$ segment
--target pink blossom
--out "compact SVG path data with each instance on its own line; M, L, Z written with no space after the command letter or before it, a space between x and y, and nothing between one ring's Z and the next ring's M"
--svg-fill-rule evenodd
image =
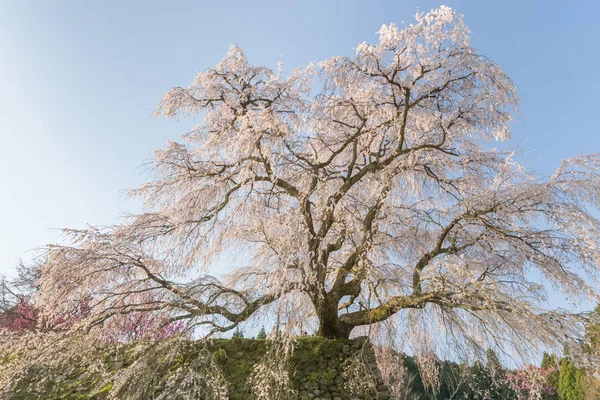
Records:
M505 380L509 387L516 392L519 399L541 399L543 394L554 394L554 389L548 385L548 376L556 369L552 366L545 368L530 365L522 369L507 372Z

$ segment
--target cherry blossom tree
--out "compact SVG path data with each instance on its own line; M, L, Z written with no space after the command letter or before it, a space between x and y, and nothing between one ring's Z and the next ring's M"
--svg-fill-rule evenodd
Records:
M34 329L38 322L38 317L39 311L32 302L33 295L36 290L36 282L39 277L37 262L29 264L20 262L17 267L16 276L12 279L2 276L0 278L0 329L4 329L14 332L20 332Z
M26 299L19 299L17 303L12 305L0 312L0 329L6 329L10 331L17 332L34 329L37 323L37 316L38 312L34 306Z
M542 400L545 395L550 396L555 395L554 391L555 390L548 385L548 378L555 370L555 368L551 366L546 368L542 368L530 365L525 368L508 372L506 378L506 382L515 393L518 399L537 399Z
M207 334L232 330L249 319L292 308L297 319L313 322L318 334L330 338L348 338L356 329L394 320L409 332L411 321L425 321L432 337L456 338L455 344L485 349L496 346L558 343L574 333L575 325L564 322L565 313L545 307L546 291L539 276L574 301L598 297L600 223L592 214L600 203L600 157L582 155L566 160L549 178L534 175L518 162L508 143L510 122L519 106L515 86L496 63L479 54L469 43L469 32L461 16L445 6L417 16L415 23L401 29L393 24L380 27L378 44L359 44L354 55L335 57L289 72L251 65L240 48L233 45L218 66L198 74L189 87L174 87L161 100L155 115L168 118L201 118L199 126L155 154L152 180L131 193L144 201L145 211L111 227L64 231L71 243L48 247L48 261L42 268L37 299L48 315L58 314L90 298L89 327L100 327L119 315L144 313L170 316L163 322L184 321L187 329L198 329ZM225 254L238 254L244 266L215 276L213 266Z
M120 343L142 341L156 341L165 339L182 333L185 329L185 325L184 321L178 320L174 321L166 314L159 314L140 311L121 314L110 319L103 325L101 340L113 343ZM157 299L150 299L147 293L145 300L150 304Z
M67 330L81 321L86 319L89 313L89 299L84 299L72 309L55 315L50 319L45 319L40 316L40 308L33 301L37 289L35 284L39 276L39 270L44 261L38 260L29 264L19 263L16 278L12 279L0 277L0 329L16 334L28 331L40 330L45 331L51 330L62 331ZM132 312L118 315L110 319L103 327L101 335L101 341L116 343L138 341L142 340L153 341L165 339L183 332L185 325L183 321L173 321L164 313L160 314L144 312ZM152 293L146 293L140 296L150 305L155 299L151 298Z

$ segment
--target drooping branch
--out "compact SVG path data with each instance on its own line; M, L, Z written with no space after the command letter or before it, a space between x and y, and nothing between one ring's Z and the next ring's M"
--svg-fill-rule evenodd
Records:
M161 100L157 114L169 118L201 115L202 121L178 143L171 142L155 155L153 180L134 192L145 201L143 212L114 227L71 232L69 244L49 248L49 262L43 267L38 298L55 315L89 301L89 320L106 323L120 313L143 312L218 331L232 329L272 305L279 313L290 309L288 320L304 318L327 337L348 337L355 327L406 317L402 310L414 310L429 322L447 317L471 346L498 331L520 344L527 335L546 342L550 325L536 332L547 293L531 272L535 269L573 300L598 295L600 223L592 214L600 205L599 156L581 157L567 162L549 179L533 175L515 161L511 151L498 150L489 142L509 139L511 118L518 104L514 85L497 64L480 55L469 45L469 32L460 16L445 6L417 17L416 23L405 28L383 25L376 44L361 43L353 56L334 57L283 76L267 67L251 65L240 48L233 45L223 60L213 68L198 74L188 88L174 88ZM223 273L219 280L209 277L214 272ZM229 268L214 271L225 263Z

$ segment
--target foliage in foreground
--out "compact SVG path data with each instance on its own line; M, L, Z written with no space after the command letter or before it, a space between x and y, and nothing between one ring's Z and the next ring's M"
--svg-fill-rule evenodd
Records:
M160 399L255 400L282 399L301 399L301 388L326 388L341 384L346 392L357 391L367 398L377 398L377 389L369 378L372 372L368 363L361 363L362 357L339 360L346 346L356 346L356 342L345 340L330 340L318 337L302 337L291 342L240 338L193 341L174 338L154 343L144 342L115 345L88 343L63 342L55 335L44 349L23 348L20 352L3 353L0 365L0 396L9 400L58 399L124 399L133 400ZM545 354L541 367L531 366L517 370L507 370L501 366L494 352L489 351L486 362L477 361L471 365L439 360L433 355L429 358L407 356L384 347L374 347L378 367L391 399L398 400L434 399L495 400L596 400L600 384L591 372L577 368L569 358L561 359ZM49 358L49 353L69 351L65 346L74 346L85 351L71 352L71 357ZM359 355L364 348L364 344L354 348ZM47 358L37 358L43 352Z

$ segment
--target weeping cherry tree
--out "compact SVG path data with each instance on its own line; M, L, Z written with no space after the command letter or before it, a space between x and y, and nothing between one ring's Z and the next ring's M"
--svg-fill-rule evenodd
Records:
M600 222L592 215L600 202L600 157L581 155L565 161L550 177L535 176L517 161L509 143L509 125L519 106L515 86L498 65L480 54L469 44L469 33L461 16L445 6L418 16L415 23L402 29L393 24L380 27L378 44L359 43L353 56L334 57L288 73L250 64L241 49L233 45L218 65L197 75L189 87L174 87L160 101L155 116L172 119L195 118L202 121L190 132L155 153L152 180L132 192L144 200L145 211L111 227L65 231L70 244L49 246L47 263L42 267L38 300L48 314L63 314L85 301L89 308L88 327L102 326L117 316L132 313L166 316L204 334L229 331L248 321L285 308L295 310L286 321L292 326L295 318L311 322L318 334L328 338L347 338L359 329L391 321L409 331L425 321L435 334L472 347L536 342L557 343L574 333L560 310L548 309L546 289L552 286L574 302L598 297L598 274L600 263ZM234 253L243 261L238 269L214 275L215 262Z

